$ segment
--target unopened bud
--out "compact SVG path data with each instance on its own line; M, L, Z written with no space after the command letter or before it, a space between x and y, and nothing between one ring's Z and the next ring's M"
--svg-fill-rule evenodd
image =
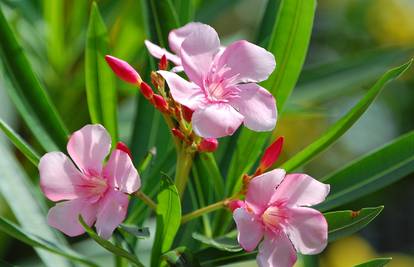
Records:
M214 152L218 147L218 140L214 138L206 138L201 141L201 142L198 146L198 150L201 152Z
M185 135L178 129L176 128L174 128L170 131L172 131L173 135L180 139L180 140L184 140L185 139Z
M168 60L165 54L161 57L159 64L159 70L167 70L168 68Z
M260 161L260 164L258 170L261 174L262 173L272 166L277 160L279 157L282 150L284 139L283 137L280 137L270 145L265 151Z
M188 107L183 105L182 108L182 113L184 118L187 122L191 122L192 116L194 112L194 111L189 108Z
M240 208L246 207L244 206L246 205L244 201L240 200L229 200L231 201L227 202L227 206L232 212L237 209Z
M161 112L165 113L169 113L168 104L166 100L160 95L156 94L154 94L152 100L153 98L153 102L156 108L160 110Z
M132 155L130 150L127 146L127 145L122 142L118 142L116 146L116 149L119 150L120 150L128 154L131 159L132 159Z
M138 86L141 84L142 80L140 76L136 70L125 61L109 55L106 55L105 58L106 61L116 75L121 79L127 82Z
M151 100L154 94L153 90L152 89L147 83L143 82L140 85L141 92L146 99Z

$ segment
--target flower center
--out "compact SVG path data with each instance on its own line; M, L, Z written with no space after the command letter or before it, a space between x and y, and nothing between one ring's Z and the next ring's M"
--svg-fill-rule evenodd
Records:
M279 229L282 223L285 221L286 217L283 211L280 207L276 206L271 206L266 209L262 215L262 220L265 226L270 229L274 231Z
M85 197L87 197L91 203L93 203L99 200L105 193L108 187L107 180L99 176L88 176L87 179L87 183L82 186L85 193Z
M235 80L236 76L231 78L225 77L226 70L227 72L229 68L224 67L219 70L213 67L210 72L204 80L204 85L206 97L213 102L228 102L232 98L238 97L240 90L235 87Z

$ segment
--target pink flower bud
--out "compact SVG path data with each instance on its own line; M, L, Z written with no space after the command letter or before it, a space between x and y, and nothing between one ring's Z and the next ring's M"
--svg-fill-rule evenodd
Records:
M127 82L138 86L141 84L142 80L140 76L137 71L126 62L113 56L107 55L104 57L108 64L116 75L121 79Z
M184 118L187 122L191 122L192 116L194 112L194 111L189 108L188 107L183 105L182 108L182 113Z
M237 209L240 208L244 208L246 205L244 201L240 200L230 200L227 204L227 206L232 212Z
M118 142L116 146L116 149L120 150L128 154L131 159L132 159L132 154L130 150L125 143L121 142Z
M201 142L198 146L198 150L201 152L214 152L218 147L218 140L214 138L206 138L201 141Z
M167 70L168 68L168 61L166 55L163 55L160 60L159 65L159 70Z
M173 135L180 139L180 140L184 140L185 138L184 134L178 129L176 128L174 128L170 131L172 131Z
M262 173L272 166L277 160L281 152L283 146L284 138L280 137L270 145L265 151L260 161L260 164L258 170L261 174Z
M169 113L168 104L164 98L160 95L156 94L154 94L152 99L153 99L154 106L162 112L165 113Z
M152 89L147 83L143 82L141 82L140 86L141 92L146 99L151 100L154 94L153 90Z

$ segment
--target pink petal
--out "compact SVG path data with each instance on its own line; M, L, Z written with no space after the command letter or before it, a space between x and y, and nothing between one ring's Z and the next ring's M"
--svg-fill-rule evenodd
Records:
M318 204L324 201L327 195L329 194L330 186L322 183L307 175L298 173L299 174L288 174L283 180L273 196L271 202L281 199L287 200L288 203L292 205L305 206L310 206Z
M78 167L86 174L95 175L101 175L103 161L110 151L111 143L111 137L103 126L98 124L94 125L87 125L72 134L67 145L67 149L69 154Z
M241 246L247 251L253 251L257 246L263 236L263 228L261 222L255 220L254 215L248 212L243 208L238 208L233 212L233 216L237 226L238 234L238 241Z
M64 154L60 152L51 152L44 155L40 160L39 166L40 178L40 187L47 198L53 201L68 200L75 199L81 195L78 185L82 185L84 181L83 180L82 175L69 158Z
M284 232L280 231L279 235L265 234L264 240L259 247L259 252L257 258L257 262L259 267L292 267L295 263L297 259L296 251L291 242Z
M244 118L241 114L237 112L234 108L227 104L221 103L212 104L203 109L199 109L195 111L192 117L192 122L193 128L196 134L202 137L207 138L217 138L225 136L232 135L238 128L242 122Z
M199 28L204 24L197 22L191 22L179 28L174 30L170 31L168 38L169 44L169 46L171 50L172 51L178 55L180 55L180 50L182 43L188 36Z
M302 207L293 207L290 209L289 224L287 229L290 239L296 248L299 252L306 255L313 254L317 254L323 251L327 244L328 236L328 225L326 220L324 216L318 211L310 208Z
M144 41L144 42L150 54L156 58L160 59L163 55L165 55L167 59L175 64L175 65L180 66L181 66L181 59L177 56L167 51L166 49L162 48L147 40Z
M185 73L186 73L189 79L201 87L203 84L203 79L209 72L215 56L219 51L220 47L220 41L216 31L212 27L203 24L198 27L183 41L180 54Z
M131 194L139 189L141 184L140 179L138 172L134 166L130 157L127 153L119 149L115 149L112 153L103 171L104 176L109 180L109 184L113 187L125 193Z
M240 40L233 43L227 47L221 56L218 61L218 69L224 67L228 67L230 71L226 72L226 77L229 78L237 75L236 81L240 83L255 82L259 82L267 79L270 74L272 73L275 68L276 64L273 54L258 46L244 40Z
M72 237L80 235L85 232L82 226L79 222L79 215L81 215L87 225L91 226L96 218L96 205L88 203L82 199L77 199L58 203L53 207L49 210L48 217L48 224L53 227L61 231L67 235Z
M123 222L126 216L128 205L128 196L122 192L109 189L106 194L104 198L99 202L99 207L97 215L97 220L95 225L97 232L99 236L105 239L109 239L116 228L118 226Z
M245 118L244 121L244 125L250 129L256 131L269 131L273 130L276 124L277 116L277 112L275 100L272 94L271 94L265 89L254 83L250 83L246 84L240 84L236 87L240 90L239 96L241 97L231 99L231 105L235 107Z
M252 179L249 184L248 189L246 196L246 203L258 214L262 213L268 206L269 203L277 188L285 176L286 172L282 169L274 169L274 170L267 172Z
M170 89L171 94L175 101L192 109L196 109L200 107L205 100L205 95L200 87L199 87L193 83L187 81L178 75L174 73L166 71L157 71L166 81Z

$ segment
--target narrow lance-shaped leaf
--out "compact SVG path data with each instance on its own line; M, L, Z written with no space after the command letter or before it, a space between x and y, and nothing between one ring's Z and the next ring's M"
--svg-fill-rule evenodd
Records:
M166 176L164 176L161 181L160 191L157 198L158 203L157 207L156 230L155 238L151 256L151 267L157 267L160 263L160 257L170 249L181 222L181 207L179 194L172 180Z
M376 258L360 264L355 265L354 267L382 267L387 265L392 259L393 258Z
M2 142L0 142L0 150L2 153L2 157L0 157L0 192L10 207L17 220L23 229L32 231L46 239L64 246L66 243L63 238L55 232L47 225L46 218L46 206L43 199L35 198L36 194L34 186L9 148ZM35 249L39 256L46 266L54 267L57 266L70 266L68 261L61 257L50 253L41 249Z
M54 143L58 145L62 150L66 147L68 132L56 110L49 98L45 90L34 73L30 64L22 48L18 42L12 30L7 22L0 5L0 53L5 69L7 76L13 84L13 88L6 88L11 99L34 135L46 150L51 150L55 149Z
M316 0L281 0L280 3L270 4L270 7L277 9L277 14L274 18L273 31L267 49L273 53L276 59L276 69L267 81L263 82L263 87L269 90L276 98L276 102L279 113L282 111L284 104L291 93L297 81L304 62L311 34L316 3ZM226 192L230 194L236 192L240 188L241 175L249 170L257 160L261 153L262 149L270 135L269 133L257 133L243 128L237 143L237 147L232 159L229 170L228 177L226 184Z
M124 258L128 260L133 264L138 267L144 267L144 265L140 262L136 256L132 254L120 247L118 247L113 244L109 241L101 238L96 232L85 223L81 216L79 216L79 221L85 230L88 235L97 243L104 248L115 255Z
M340 137L358 120L367 109L381 91L384 86L390 81L398 77L412 65L412 59L410 61L400 66L390 70L383 75L366 93L362 99L360 99L358 103L330 128L324 135L301 151L294 156L281 166L285 169L289 172L306 163L317 155L338 139Z
M323 182L331 185L331 190L330 194L325 201L317 206L319 210L328 210L350 202L358 198L380 189L406 176L414 171L414 131L411 131L381 148L358 159L341 169L321 179Z
M328 237L330 242L338 239L355 233L363 228L368 224L376 217L380 214L384 207L382 206L372 208L364 208L358 211L352 211L348 210L344 211L337 211L325 213L324 215L328 223Z
M0 118L0 128L3 132L8 138L25 157L29 160L37 167L40 158L38 154L31 148L29 144L28 144L2 120Z
M7 220L1 217L0 218L0 231L1 231L22 242L30 246L43 249L48 251L65 257L72 260L83 264L87 266L98 267L98 265L92 262L84 256L72 250L67 247L61 245L45 239L44 238L30 233L22 229L18 226Z
M117 142L117 101L114 76L105 60L105 55L109 54L108 43L108 36L105 24L99 12L98 6L93 2L90 18L87 35L85 55L85 76L87 97L89 112L93 123L99 123L104 125L111 135L113 142Z

